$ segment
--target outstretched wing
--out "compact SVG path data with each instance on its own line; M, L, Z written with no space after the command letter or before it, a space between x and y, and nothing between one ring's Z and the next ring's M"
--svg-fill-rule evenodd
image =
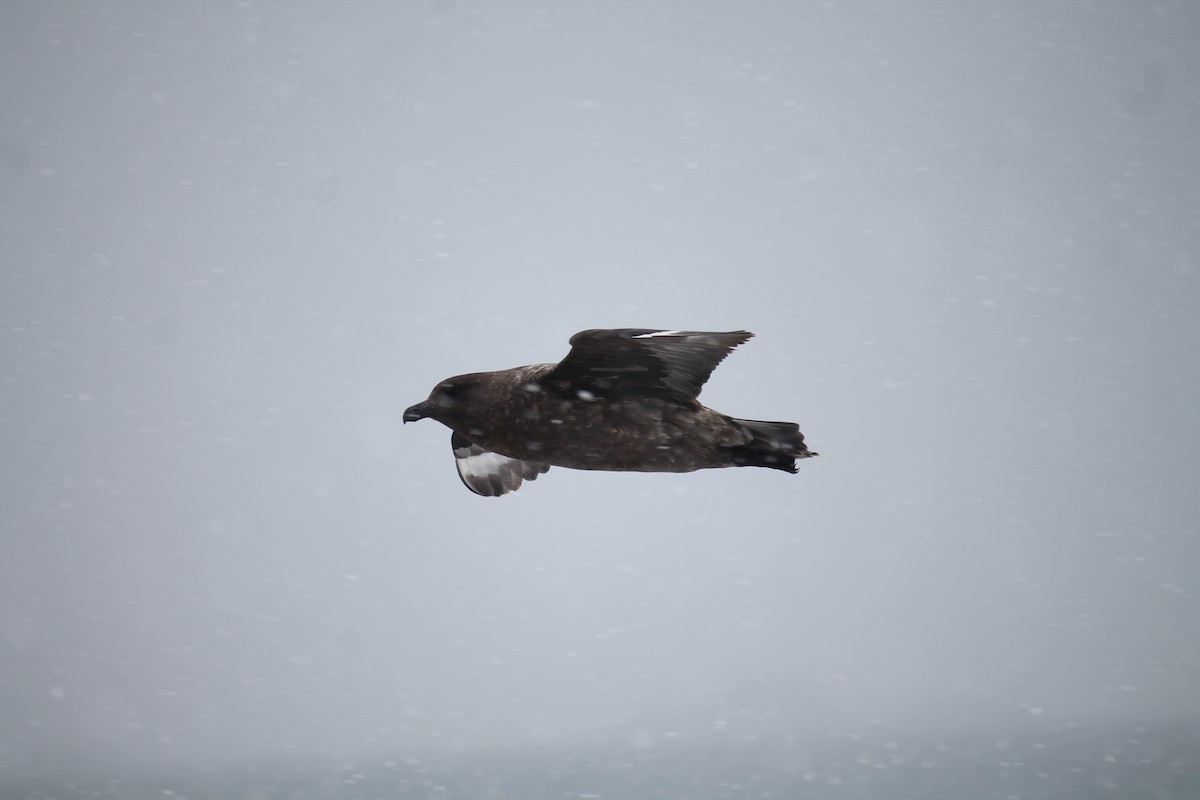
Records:
M750 339L754 334L746 331L710 332L644 329L593 329L577 333L570 339L571 351L541 382L546 388L578 398L629 396L658 396L689 405L693 403L710 374L732 349Z
M518 489L524 480L534 480L550 468L549 464L519 460L488 451L455 432L451 441L459 476L468 489L482 496L499 496Z

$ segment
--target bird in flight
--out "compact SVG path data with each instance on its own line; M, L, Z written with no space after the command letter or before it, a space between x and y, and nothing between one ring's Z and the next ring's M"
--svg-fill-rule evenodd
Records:
M404 423L431 418L452 429L451 445L460 477L469 490L483 496L499 496L518 489L524 480L533 480L553 466L586 470L681 472L732 466L757 466L797 473L796 460L818 455L808 449L796 423L736 419L708 408L696 400L705 381L729 352L755 335L747 331L715 332L643 329L597 329L581 331L570 338L571 351L560 362L454 376L438 383L427 399L404 410Z

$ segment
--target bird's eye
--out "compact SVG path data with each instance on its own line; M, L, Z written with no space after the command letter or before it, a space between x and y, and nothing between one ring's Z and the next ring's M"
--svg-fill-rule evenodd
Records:
M447 383L439 387L440 393L451 398L458 398L463 394L465 387L461 384Z

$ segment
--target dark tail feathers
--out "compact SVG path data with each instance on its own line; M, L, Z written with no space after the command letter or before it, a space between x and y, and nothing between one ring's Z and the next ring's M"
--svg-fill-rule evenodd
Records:
M793 474L797 472L796 459L811 457L819 454L809 450L804 442L804 437L796 423L745 420L732 418L732 422L739 426L753 437L749 443L729 449L732 463L737 466L756 466L783 470Z

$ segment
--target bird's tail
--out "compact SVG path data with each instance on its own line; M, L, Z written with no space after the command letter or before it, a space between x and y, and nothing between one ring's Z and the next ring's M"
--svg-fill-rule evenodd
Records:
M797 473L796 460L819 455L804 444L804 437L796 423L745 420L732 418L732 422L752 436L751 442L730 449L732 463L737 466L757 466L783 470L792 473Z

